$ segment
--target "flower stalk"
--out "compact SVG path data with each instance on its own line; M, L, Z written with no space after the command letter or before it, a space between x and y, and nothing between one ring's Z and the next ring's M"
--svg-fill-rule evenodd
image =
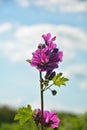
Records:
M50 87L54 85L54 83L52 83L52 84L44 88L43 91L45 91L50 88Z
M44 130L44 112L43 114L44 110L44 103L43 90L43 86L42 81L43 81L42 77L42 73L40 71L40 88L41 100L41 113L42 117L41 130Z
M42 37L44 41L44 43L41 43L39 44L37 50L32 53L32 57L30 61L30 59L26 60L31 66L37 68L38 72L39 70L40 82L40 94L41 106L40 110L39 108L34 111L33 112L30 105L26 106L28 107L19 108L18 114L15 116L15 120L19 120L20 124L23 124L27 122L28 121L32 120L32 116L34 120L38 130L47 130L49 128L53 128L54 130L58 130L58 126L60 122L60 120L57 116L57 113L53 111L54 112L50 112L46 110L44 110L44 92L49 89L52 93L53 97L54 96L58 93L57 92L54 88L52 91L51 87L54 85L60 87L62 85L66 85L66 81L68 81L68 79L63 76L62 73L57 73L53 70L59 67L59 63L62 62L63 54L63 52L58 49L56 43L54 42L56 39L56 37L51 37L51 34L50 33L44 34L43 33ZM41 75L44 73L42 72L45 72L45 76Z

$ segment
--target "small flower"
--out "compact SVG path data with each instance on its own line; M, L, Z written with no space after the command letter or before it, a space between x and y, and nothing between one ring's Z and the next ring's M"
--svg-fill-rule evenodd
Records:
M46 33L48 34L43 34L42 37L47 45L54 42L56 40L56 36L52 38L51 37L51 33Z
M44 117L43 122L44 120L43 124L44 122L44 127L49 128L49 127L53 128L57 128L59 124L60 120L57 116L56 112L54 112L44 111ZM40 109L37 109L35 113L34 112L34 116L33 116L36 123L38 125L39 124L40 126L42 122L42 118Z
M51 34L49 33L45 34L43 34L42 37L47 45L49 42L50 40L51 42L50 38L51 40Z
M44 111L44 123L46 127L57 128L60 121L60 120L57 116L56 112L54 112Z
M51 34L49 33L45 34L43 34L42 37L44 39L45 43L48 47L49 50L53 50L52 49L57 47L57 45L53 42L56 40L56 36L52 38L51 39Z

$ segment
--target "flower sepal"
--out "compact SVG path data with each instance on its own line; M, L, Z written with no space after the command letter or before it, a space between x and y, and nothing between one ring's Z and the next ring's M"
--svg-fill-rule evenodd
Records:
M29 59L25 60L29 63L32 61Z

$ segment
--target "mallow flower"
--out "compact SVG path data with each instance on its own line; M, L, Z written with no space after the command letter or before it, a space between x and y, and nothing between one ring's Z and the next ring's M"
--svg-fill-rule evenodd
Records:
M60 50L55 46L57 45L53 43L53 42L55 38L53 38L50 40L51 35L49 34L45 35L43 35L43 37L45 40L45 44L40 43L38 46L38 49L34 52L32 54L32 59L30 60L30 64L38 69L40 72L45 71L46 71L46 72L51 70L51 71L55 69L56 68L58 68L59 61L60 62L62 61L63 53L62 51L58 51Z
M58 126L60 122L60 120L57 116L56 112L53 112L45 111L43 112L44 116L43 119L44 117L43 121L44 127L49 128L58 128ZM34 121L35 121L37 125L41 125L42 122L41 111L40 109L36 109L36 111L33 116L34 117Z

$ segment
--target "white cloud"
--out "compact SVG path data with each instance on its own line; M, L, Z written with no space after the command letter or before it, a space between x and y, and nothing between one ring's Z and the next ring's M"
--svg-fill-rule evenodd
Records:
M67 68L69 69L64 70L66 71L63 70L64 75L69 78L72 79L70 78L74 78L77 82L77 84L79 80L79 86L78 84L79 88L83 89L81 90L86 90L87 88L87 72L86 74L87 69L87 65L83 63L84 64L79 63L81 64L77 64L73 63L75 64L69 65L71 66Z
M82 73L86 71L86 66L87 68L86 64L80 64L82 63L78 64L74 63L76 64L72 64L69 68L68 66L68 71L66 71L64 72L66 76L70 77L73 76L74 76L78 78L78 75L80 79L81 78L84 76L85 78L85 74L87 77L87 74L85 72L84 74Z
M86 32L85 32L79 28L74 27L70 26L62 25L58 25L44 24L40 24L42 25L25 26L17 27L13 33L14 40L13 38L13 40L9 39L9 40L0 41L0 49L3 54L13 61L19 61L24 60L29 57L30 59L32 51L34 51L36 48L38 43L43 42L41 35L44 33L51 32L54 37L56 34L57 38L56 42L61 51L62 49L64 53L64 59L71 59L75 57L76 55L76 50L85 51L87 50L87 36Z
M24 7L28 7L30 4L29 0L15 0L20 6Z
M58 104L54 104L54 106L56 106L56 108L54 107L49 107L51 108L47 107L51 110L55 110L55 109L59 111L69 112L76 113L82 113L86 112L86 109L83 108L79 106L76 106L76 105L72 107L70 106L65 105L64 107L64 105L60 103L60 104L57 105ZM48 105L50 106L50 104Z
M0 33L3 33L9 31L12 27L13 26L9 23L2 23L4 24L0 24Z
M14 1L20 5L20 6L25 7L33 6L40 7L44 8L50 11L57 11L69 13L74 12L72 13L78 12L82 12L87 11L87 1L85 0L12 0ZM2 0L1 0L1 2L5 2Z
M57 111L55 110L60 111L69 112L78 113L82 113L86 112L86 109L81 107L82 106L78 106L78 104L76 107L76 105L72 107L69 105L70 106L66 105L63 104L66 104L62 102L64 101L60 101L57 99L54 103L53 100L49 101L51 100L46 100L47 104L45 104L44 109L45 110L53 111L53 110ZM33 109L38 108L40 108L40 101L41 100L38 99L34 100L31 104L31 105ZM27 104L27 103L26 102L26 104ZM55 106L56 106L56 107L55 108Z
M7 100L2 100L0 103L1 105L5 105L10 106L14 108L15 107L19 107L23 104L23 100L22 99L18 97L19 98Z
M58 10L62 12L76 12L87 11L87 1L72 0L60 0L62 1L58 0L36 0L35 3L37 6L41 6L45 8L53 11Z
M75 0L33 0L35 1L29 0L15 0L19 5L23 7L27 7L32 5L45 8L48 10L53 11L68 12L80 12L87 11L87 1Z
M26 60L26 58L29 56L27 55L33 52L30 51L30 49L28 49L26 45L16 42L12 41L5 41L7 42L3 42L3 45L1 42L0 47L0 49L3 55L5 56L13 62L17 62L21 61ZM28 51L29 51L31 52L29 53Z
M78 113L82 113L86 112L86 109L81 107L82 106L78 106L78 104L76 107L76 105L72 107L69 105L70 106L66 105L63 104L66 104L62 102L64 101L55 100L57 101L53 102L51 101L53 100L49 101L51 100L46 100L47 104L45 104L44 109L45 110L54 111L52 110L59 111L69 112ZM24 106L26 107L29 103L30 104L33 110L37 108L40 108L40 99L36 99L31 102L26 102L22 99L19 97L14 99L8 100L2 100L0 103L2 106L5 105L15 108L18 108Z

